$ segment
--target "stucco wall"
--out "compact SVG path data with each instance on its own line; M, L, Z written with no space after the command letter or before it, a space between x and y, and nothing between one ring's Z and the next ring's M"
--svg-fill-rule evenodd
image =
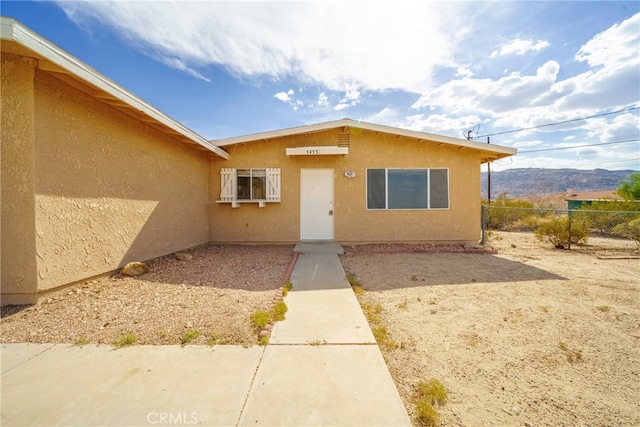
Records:
M343 242L478 242L480 230L480 161L477 153L470 149L464 149L423 141L355 129L351 129L351 145L347 156L285 156L286 147L336 145L340 130L281 138L272 140L225 147L232 155L229 161L214 161L211 170L211 240L222 242L246 241L291 242L300 240L300 168L333 168L335 172L334 181L334 240ZM450 209L445 210L398 210L378 211L366 210L366 168L449 168ZM253 204L244 204L234 210L229 204L216 204L220 191L220 171L221 167L236 168L255 168L270 167L281 168L282 180L282 203L268 203L265 209ZM344 175L346 171L356 172L356 178L348 179Z
M133 260L145 260L207 242L209 237L208 198L209 159L207 154L188 147L143 123L98 101L47 73L35 71L35 164L36 168L35 197L36 238L38 265L39 289L44 290L116 269Z
M0 162L1 178L1 213L0 222L1 282L2 294L15 295L18 301L33 302L33 294L37 289L37 282L35 248L35 211L34 186L35 180L34 157L34 102L33 89L35 60L7 54L2 54L0 67L1 73L0 93L1 97L0 128L1 154ZM3 303L12 301L3 298Z

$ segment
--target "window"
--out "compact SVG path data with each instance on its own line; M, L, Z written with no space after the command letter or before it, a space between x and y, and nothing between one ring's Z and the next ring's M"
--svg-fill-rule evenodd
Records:
M239 169L237 172L237 200L265 200L266 176L266 169Z
M237 206L237 202L280 202L280 168L246 169L224 168L220 170L221 176L221 187L220 202L230 202Z
M448 180L448 169L367 169L367 209L373 210L396 209L447 209L449 205Z

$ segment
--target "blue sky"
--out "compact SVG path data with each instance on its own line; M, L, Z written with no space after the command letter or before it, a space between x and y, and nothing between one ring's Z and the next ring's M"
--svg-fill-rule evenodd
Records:
M329 1L245 2L185 1L1 2L1 15L14 18L209 140L339 119L344 117L461 138L468 129L477 141L485 142L490 134L492 143L519 148L518 156L494 163L494 170L522 167L631 169L640 171L640 2L494 1L446 2L382 1ZM559 122L567 123L527 130L514 131Z

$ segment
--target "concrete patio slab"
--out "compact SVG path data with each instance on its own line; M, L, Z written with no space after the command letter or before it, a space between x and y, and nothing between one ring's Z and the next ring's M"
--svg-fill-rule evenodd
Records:
M378 347L370 345L351 345L289 346L267 346L239 424L243 426L269 425L308 426L410 426L410 422Z
M30 360L54 346L54 344L32 344L24 343L26 344L19 343L21 344L3 344L0 351L1 369L2 375L26 363Z
M82 347L56 345L2 375L2 406L1 425L6 426L59 425L112 426L197 424L202 425L235 425L265 347L244 348L233 346L208 347L200 346L138 346L117 350L104 346L89 345ZM9 345L2 346L3 358L16 358L11 353L24 353L24 347Z

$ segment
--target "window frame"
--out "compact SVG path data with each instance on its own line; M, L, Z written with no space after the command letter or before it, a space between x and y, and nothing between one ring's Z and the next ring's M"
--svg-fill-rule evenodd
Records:
M242 203L256 203L261 207L265 207L267 203L277 203L281 202L281 168L220 168L221 179L220 184L220 196L216 203L230 203L234 208L239 206ZM264 179L263 192L264 198L254 198L253 179L257 177ZM249 187L249 198L239 198L239 178L248 179Z
M447 167L434 167L426 168L422 167L402 168L378 168L373 167L365 169L365 202L367 211L437 211L448 210L451 208L450 185L450 169ZM427 191L426 197L427 207L411 208L397 208L389 207L389 171L426 171L427 177L426 189ZM384 171L384 207L380 208L369 208L369 170L380 170ZM432 182L431 171L446 171L446 207L431 207L432 201Z

